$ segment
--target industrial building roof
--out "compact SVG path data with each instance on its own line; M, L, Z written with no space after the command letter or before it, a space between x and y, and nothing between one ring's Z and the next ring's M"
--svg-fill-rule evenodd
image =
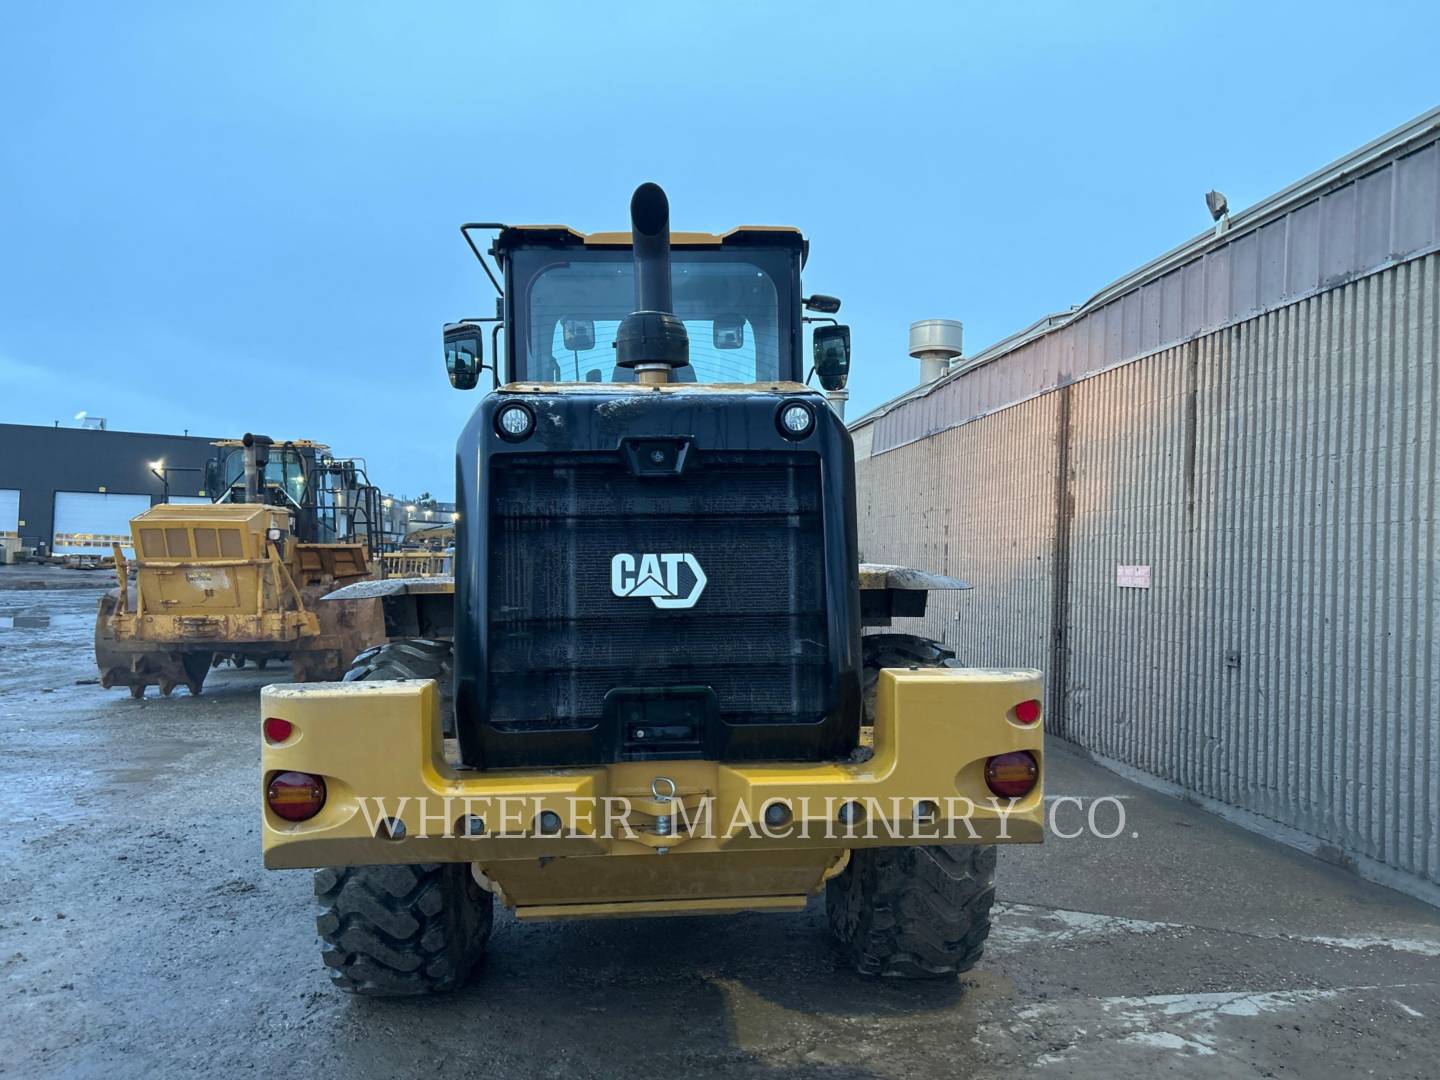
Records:
M1440 108L1436 108L1359 148L1113 282L1079 306L1043 318L962 361L940 380L916 387L855 419L850 426L871 453L882 453L1096 373L1440 248Z

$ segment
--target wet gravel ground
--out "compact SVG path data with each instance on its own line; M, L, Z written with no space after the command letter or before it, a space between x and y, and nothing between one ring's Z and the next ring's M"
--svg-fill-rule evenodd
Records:
M468 990L442 999L390 1002L352 999L330 990L314 941L309 873L263 871L258 844L258 689L287 670L213 672L202 697L134 700L94 684L89 641L102 580L0 567L0 968L6 1012L0 1027L0 1075L21 1077L312 1076L719 1076L869 1077L1054 1075L1059 1076L1434 1076L1440 1043L1440 912L1119 779L1060 744L1051 748L1051 794L1120 797L1127 825L1114 840L1089 837L1001 851L997 924L983 965L958 983L914 985L862 980L837 965L818 902L801 914L520 925L502 915L489 955ZM1059 820L1068 830L1084 819L1067 804ZM1110 832L1115 803L1097 817Z

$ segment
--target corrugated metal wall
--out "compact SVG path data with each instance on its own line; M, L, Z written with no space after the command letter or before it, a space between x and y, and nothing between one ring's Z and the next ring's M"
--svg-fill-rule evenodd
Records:
M1226 331L1212 345L1212 362L1201 366L1197 470L1205 512L1195 568L1202 573L1197 638L1188 669L1195 697L1178 705L1203 723L1169 777L1211 797L1287 824L1356 854L1440 883L1440 639L1440 599L1436 593L1440 530L1435 503L1438 275L1440 259L1433 255L1368 277Z
M1059 713L1066 735L1099 752L1163 776L1179 755L1183 726L1178 684L1197 630L1189 613L1196 586L1190 572L1195 521L1193 474L1187 476L1191 427L1187 396L1194 374L1194 344L1166 350L1149 359L1070 387L1069 564L1068 625L1060 629L1067 655L1059 660L1068 689ZM1119 565L1149 565L1153 576L1150 589L1116 587Z
M1426 898L1440 896L1440 441L1440 255L1431 254L1379 271L858 463L862 546L866 558L940 570L974 581L976 590L941 600L918 631L943 638L974 664L1032 664L1048 671L1051 726L1081 745L1195 794L1312 838L1309 846ZM1149 565L1151 588L1118 588L1117 565Z
M859 464L857 479L857 505L861 528L862 559L913 566L958 577L977 585L970 591L933 593L924 620L899 620L897 626L947 643L963 662L977 666L1026 666L1047 670L1051 666L1049 634L1055 600L1057 418L1060 398L1049 394L935 437Z

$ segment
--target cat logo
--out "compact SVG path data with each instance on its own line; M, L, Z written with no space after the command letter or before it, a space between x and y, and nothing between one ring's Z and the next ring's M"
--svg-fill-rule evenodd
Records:
M634 554L620 553L611 558L611 591L618 597L647 597L659 609L688 609L696 604L707 583L707 578L694 556L688 553ZM688 569L691 580L687 592L681 592L681 566Z

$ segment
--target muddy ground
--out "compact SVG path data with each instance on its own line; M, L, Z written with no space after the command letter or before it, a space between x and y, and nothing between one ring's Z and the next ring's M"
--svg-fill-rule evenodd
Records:
M263 871L258 842L258 687L287 670L215 672L201 697L134 700L94 684L89 637L102 580L0 567L0 960L6 1013L0 1028L0 1075L23 1077L291 1076L365 1078L409 1075L898 1077L1036 1074L1062 1076L1434 1076L1440 1040L1440 912L1113 776L1059 743L1050 750L1052 795L1120 796L1128 819L1121 835L1001 850L996 928L982 966L956 984L867 982L838 966L818 902L802 914L521 925L502 915L488 958L467 991L441 999L393 1002L351 999L330 989L314 941L309 873Z

